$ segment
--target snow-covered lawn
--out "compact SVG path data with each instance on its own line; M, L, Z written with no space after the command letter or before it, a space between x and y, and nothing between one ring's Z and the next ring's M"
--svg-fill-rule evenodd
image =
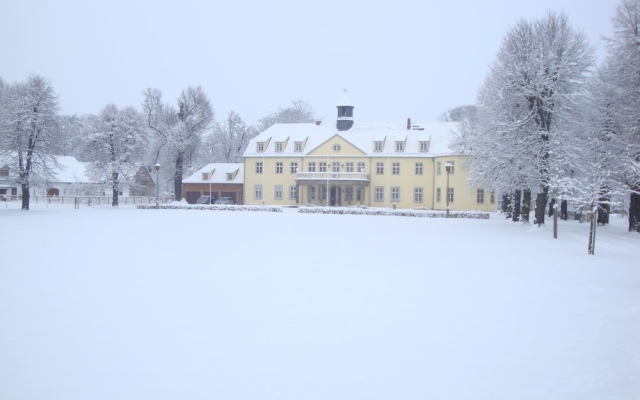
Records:
M551 225L541 228L509 222L494 214L490 220L429 219L408 217L298 214L294 209L281 213L255 212L113 209L107 207L35 206L28 212L0 206L0 400L324 399L471 399L475 400L572 399L640 399L640 234L626 232L626 221L614 215L609 226L598 228L595 257L587 255L588 224L562 220L558 240L553 240Z

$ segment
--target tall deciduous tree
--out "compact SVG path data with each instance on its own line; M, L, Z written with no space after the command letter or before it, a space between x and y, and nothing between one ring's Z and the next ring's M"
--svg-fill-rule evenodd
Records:
M127 107L120 110L114 104L108 104L98 116L91 116L87 122L87 134L86 139L87 149L93 161L89 163L89 172L95 179L108 181L112 189L112 206L118 206L119 193L122 184L127 184L131 187L135 187L134 177L139 168L143 165L143 158L148 140L146 126L140 113L134 107Z
M610 144L616 157L614 157L617 180L626 187L630 194L629 209L629 230L640 232L640 45L640 0L621 0L617 7L613 23L614 29L613 36L608 43L608 56L605 65L602 70L603 89L600 93L600 105L607 110L606 126Z
M148 127L154 132L160 143L156 159L159 157L160 151L164 150L172 161L171 167L173 174L175 199L179 201L182 197L182 183L185 161L201 142L203 132L207 130L213 120L214 114L208 98L200 86L188 88L180 93L177 103L177 108L163 103L161 90L155 89L147 89L144 93L145 98L143 104L144 112Z
M315 118L312 107L306 102L302 100L295 101L292 101L292 106L285 108L280 107L278 111L268 115L259 120L258 127L259 132L262 132L277 123L305 123L314 122Z
M250 140L258 134L257 129L251 126L247 126L238 113L234 111L230 111L226 119L221 123L214 126L211 140L213 159L220 162L239 162Z
M505 35L504 41L479 96L478 123L474 134L466 138L468 147L472 149L476 157L469 167L473 181L511 192L522 190L525 211L529 204L528 200L532 193L537 193L535 223L543 224L553 170L558 168L558 155L563 152L562 138L571 134L571 121L578 97L584 94L585 85L593 62L593 51L586 41L583 34L571 27L566 16L549 12L544 18L531 22L522 20Z
M45 79L37 75L30 75L26 81L12 84L5 84L0 99L2 131L0 137L1 143L0 147L12 161L12 167L17 169L18 181L21 186L22 200L22 210L29 210L31 182L35 179L45 180L50 172L50 168L55 161L50 152L53 146L53 137L56 130L56 114L58 110L57 97L51 84Z

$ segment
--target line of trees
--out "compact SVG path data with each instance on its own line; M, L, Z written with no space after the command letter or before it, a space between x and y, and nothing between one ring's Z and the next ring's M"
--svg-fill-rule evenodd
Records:
M461 133L456 142L457 149L474 156L469 164L470 184L491 187L505 195L504 202L511 204L514 220L529 221L530 204L534 203L534 223L543 225L548 204L570 202L578 206L599 206L606 215L612 198L623 193L629 196L629 231L640 231L640 23L640 0L621 0L613 20L614 34L608 41L608 55L603 65L596 68L593 50L582 32L572 27L565 14L549 12L545 17L533 21L521 20L506 33L502 45L478 94L478 103L474 106L457 108L443 117L462 121Z
M164 102L161 90L149 88L142 92L141 108L129 106L121 108L109 103L96 115L58 115L58 98L51 84L41 76L32 75L22 82L8 83L0 78L0 161L8 163L13 176L21 186L22 210L29 210L31 185L37 183L42 183L54 180L54 171L61 166L56 164L56 155L68 155L88 163L87 172L95 182L101 182L112 191L112 205L117 207L119 194L123 185L136 186L134 178L140 167L162 164L159 186L172 180L175 199L182 199L182 179L209 162L240 162L249 140L275 123L312 122L315 118L313 110L305 101L294 101L290 107L281 108L259 120L256 126L247 125L236 111L230 111L224 121L217 123L209 98L200 86L188 87L180 93L174 105Z

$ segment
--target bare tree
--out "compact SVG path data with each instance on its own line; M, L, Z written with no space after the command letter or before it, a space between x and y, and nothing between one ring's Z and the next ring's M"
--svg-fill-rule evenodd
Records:
M270 114L259 120L258 127L259 132L262 132L277 123L305 123L314 122L315 118L312 107L306 102L302 100L295 101L292 101L292 106L285 108L280 107L278 111Z
M162 93L157 89L148 89L143 93L145 97L143 108L148 127L152 130L161 144L157 146L157 159L162 149L166 151L168 156L172 161L175 199L179 201L182 197L182 183L185 160L201 142L202 133L208 129L214 117L214 113L208 98L200 86L194 87L189 86L186 90L182 91L178 99L176 108L162 103Z
M86 129L87 135L86 140L88 153L93 161L89 163L89 173L98 180L105 180L111 183L112 191L112 206L118 206L119 195L121 184L125 183L133 187L135 183L133 179L137 171L142 165L143 154L148 141L146 128L143 118L135 108L129 107L120 110L114 104L108 104L98 116L92 116L88 119Z
M608 56L605 64L602 69L602 89L599 93L600 106L607 110L605 131L610 139L608 143L612 147L611 152L616 155L613 168L617 173L617 180L626 187L630 195L629 206L629 230L640 232L640 112L640 43L640 0L621 0L618 4L613 22L614 31L613 36L608 42Z
M227 117L223 123L215 125L212 133L213 157L215 161L226 162L239 162L250 140L257 135L257 130L247 125L235 111L230 111Z
M478 125L473 135L466 140L476 156L470 167L472 180L510 191L523 190L523 207L529 207L528 198L537 191L535 223L543 224L553 170L557 169L555 157L563 151L561 138L572 133L569 128L577 98L585 94L585 87L593 61L592 48L587 44L583 34L571 27L566 16L549 12L545 17L534 22L520 21L506 35L500 50L484 85L479 94Z
M4 85L0 101L2 130L0 147L12 161L12 167L17 169L18 181L21 186L22 198L22 210L29 210L30 200L30 188L33 179L46 179L51 173L51 166L56 163L50 152L53 147L53 136L56 131L58 105L57 98L51 85L48 81L37 75L30 75L25 82Z

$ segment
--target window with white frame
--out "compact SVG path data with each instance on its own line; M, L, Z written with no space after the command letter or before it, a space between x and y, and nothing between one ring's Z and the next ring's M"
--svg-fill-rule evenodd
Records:
M263 163L261 162L256 162L256 173L259 174L263 173Z
M258 200L261 200L263 197L263 187L261 184L258 184L254 185L254 198Z
M283 142L276 142L275 145L275 152L282 152L283 150Z
M327 163L325 162L320 162L319 165L319 172L327 172Z
M340 172L340 163L338 162L333 162L332 165L332 172Z
M350 173L354 172L354 163L352 162L347 162L346 165L346 172Z
M400 163L398 162L394 162L392 165L392 174L395 175L399 175L400 173Z
M454 201L454 188L449 188L448 191L448 199L449 203L453 203Z
M417 203L422 203L423 201L423 188L421 187L415 187L414 190L414 202Z
M314 186L309 186L308 189L308 196L309 200L314 200L316 196L316 187Z
M283 186L281 185L275 185L274 190L274 198L277 200L282 200L283 196Z
M441 202L441 188L437 188L436 191L436 202L439 203Z
M308 172L315 172L316 170L316 163L314 162L309 162L308 165Z
M320 200L325 201L327 197L327 190L326 186L321 186L320 189Z
M420 152L427 152L428 150L428 142L426 141L421 141L420 140L419 145Z
M361 186L357 186L356 189L356 201L361 202L363 198L362 193L362 188Z
M415 167L415 174L418 175L422 175L423 173L423 163L421 162L416 162Z
M353 189L351 186L347 186L345 192L345 199L347 202L351 202L353 199Z
M404 142L402 141L398 141L396 142L395 143L396 147L395 151L398 152L403 152L404 150Z
M302 150L302 142L294 142L294 151L297 152L301 152Z
M395 203L400 201L400 187L391 187L391 201Z
M377 186L379 187L375 187L375 201L378 202L383 202L384 200L384 187L383 187Z
M298 165L297 162L292 162L291 165L290 172L293 173L297 173L297 169Z
M264 152L264 142L257 142L256 145L256 151L259 153Z
M376 165L376 173L380 175L380 174L384 174L384 164L382 162L378 162Z
M289 190L289 199L294 200L298 199L297 198L297 186L295 185L290 185Z
M482 189L477 189L477 203L480 204L484 204L484 190Z
M276 174L282 174L283 170L283 163L281 162L277 162L276 165Z
M375 141L374 144L374 152L381 152L383 148L383 142L381 141Z
M442 162L438 161L436 163L436 173L437 175L441 175L441 163Z

